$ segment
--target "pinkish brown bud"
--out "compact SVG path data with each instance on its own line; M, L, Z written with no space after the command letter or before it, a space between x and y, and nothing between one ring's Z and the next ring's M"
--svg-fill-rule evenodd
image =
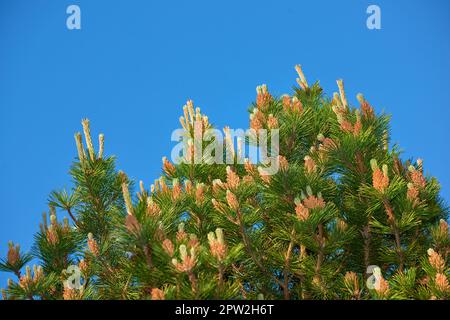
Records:
M153 288L151 291L151 299L154 300L165 300L165 296L164 292L160 289L156 288Z
M437 273L435 277L435 283L438 290L442 292L446 292L450 290L450 287L449 282L445 274L441 273Z
M11 265L13 266L16 265L16 264L20 258L20 247L18 244L15 246L14 247L14 243L10 241L8 244L7 262Z
M239 203L237 198L235 194L234 194L229 190L227 190L226 195L226 197L228 205L232 210L237 211L239 208Z
M240 182L240 179L238 175L232 170L230 166L228 166L226 167L227 179L227 184L228 188L233 189L237 188Z
M173 257L174 253L174 246L171 240L167 239L166 238L163 242L162 246L165 252L171 257Z

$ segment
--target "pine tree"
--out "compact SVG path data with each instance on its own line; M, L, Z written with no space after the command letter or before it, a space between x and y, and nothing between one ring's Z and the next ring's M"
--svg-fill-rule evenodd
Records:
M213 126L205 115L188 100L180 121L189 140L185 161L176 165L163 157L162 174L147 190L142 180L135 195L133 181L115 167L115 157L104 155L104 136L100 133L97 152L92 141L89 120L82 120L83 133L74 135L78 153L69 173L74 182L72 189L52 192L49 197L49 222L45 213L30 254L22 253L19 246L11 242L6 258L0 261L0 270L13 273L18 280L9 280L2 299L258 299L446 299L450 298L449 263L450 242L447 219L448 210L439 195L440 187L436 179L425 175L422 160L401 160L398 146L390 146L389 115L377 114L361 93L357 96L359 108L348 105L342 80L337 81L339 91L330 99L324 95L318 83L309 86L300 66L295 66L299 77L291 96L273 97L265 85L258 86L256 101L250 108L250 128L255 129L279 129L279 141L277 160L279 171L273 175L266 174L265 164L239 161L244 147L253 142L239 140L236 149L227 127L222 147L231 157L233 163L213 163L205 157L195 162L195 134L202 136ZM65 282L71 275L71 265L81 271L81 288L73 288ZM34 257L39 265L32 268L28 266ZM202 141L202 148L218 140ZM57 212L66 216L62 221L57 218Z

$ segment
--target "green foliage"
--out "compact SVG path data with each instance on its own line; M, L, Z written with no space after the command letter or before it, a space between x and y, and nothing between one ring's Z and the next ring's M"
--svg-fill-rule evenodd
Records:
M257 98L249 110L251 129L279 129L279 147L270 151L280 169L272 176L263 172L267 165L240 161L241 146L229 148L234 143L226 133L222 149L231 152L232 163L211 163L209 156L203 154L200 163L194 163L194 146L188 144L184 161L176 165L163 158L163 174L147 190L142 182L133 197L134 182L115 168L115 158L103 156L103 135L99 136L98 152L94 150L88 120L83 120L84 144L80 132L75 135L78 153L70 171L73 182L71 190L52 191L49 197L50 222L45 215L30 255L24 254L11 242L7 258L0 261L0 271L11 272L19 279L9 281L3 299L255 299L263 296L267 299L448 299L450 294L448 257L450 250L446 208L439 196L439 185L435 177L424 177L422 161L402 161L396 145L389 149L389 115L377 114L362 95L358 95L359 109L348 105L342 81L338 81L339 91L330 99L325 97L318 83L309 87L299 67L299 78L292 96L272 97L265 86L257 87ZM194 141L199 125L201 137L214 127L188 100L181 122L187 137ZM70 278L69 266L79 266L82 288L71 288L63 283ZM25 267L34 258L38 259L39 267ZM203 149L218 140L201 141ZM56 210L67 216L59 223ZM370 273L375 265L381 274ZM247 138L248 145L257 142ZM269 143L276 137L268 136Z

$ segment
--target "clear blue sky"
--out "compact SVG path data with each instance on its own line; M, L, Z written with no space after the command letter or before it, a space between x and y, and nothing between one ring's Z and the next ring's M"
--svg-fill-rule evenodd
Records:
M168 155L171 149L170 133L177 127L182 104L190 97L219 127L245 128L248 124L247 106L254 99L256 84L267 83L274 94L287 93L295 82L294 64L301 63L310 82L319 79L328 94L336 90L335 79L344 78L348 95L352 103L356 103L355 95L362 91L378 112L384 110L393 115L393 141L398 142L405 152L405 157L421 157L428 172L438 177L443 187L442 196L448 201L450 197L449 151L450 81L450 2L446 0L401 1L363 0L331 1L170 1L44 0L38 1L0 0L0 255L5 257L8 239L18 242L26 249L30 247L50 190L70 186L69 167L76 154L73 134L81 128L80 119L90 117L93 134L105 133L107 154L118 155L118 167L134 178L144 180L147 185L159 174L162 155ZM372 32L366 28L366 9L370 3L379 5L382 13L382 30ZM82 30L69 31L66 27L66 7L75 3L81 7ZM6 286L7 274L0 273L0 287Z

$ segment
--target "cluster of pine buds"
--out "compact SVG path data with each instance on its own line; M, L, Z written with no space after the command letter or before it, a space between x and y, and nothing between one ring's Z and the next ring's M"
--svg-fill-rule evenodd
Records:
M42 267L34 265L33 268L33 274L30 267L28 265L25 269L25 274L19 278L19 286L25 290L29 290L32 286L37 284L38 283L40 279L42 279L44 275Z
M58 223L55 210L52 206L50 209L50 223L48 226L45 212L43 215L43 223L40 224L40 227L42 234L45 234L47 242L52 245L57 245L60 240L61 235L62 237L70 232L70 226L68 218L66 217L63 218L63 223Z
M361 115L359 109L355 110L356 121L353 124L348 118L350 114L349 112L348 105L345 93L343 80L337 80L339 90L339 94L334 92L332 103L332 111L336 114L338 122L340 126L343 131L353 133L353 135L358 136L362 128Z
M94 238L94 237L92 233L89 233L87 242L89 250L95 257L99 256L100 252L99 247L97 242Z
M83 131L87 148L88 154L87 156L82 140L82 136L79 132L75 134L75 138L78 154L79 159L81 164L86 163L84 162L88 159L88 155L91 161L95 161L97 159L102 159L104 150L104 135L99 133L98 142L99 146L99 150L97 154L95 152L91 135L90 130L90 123L88 119L83 119L82 122Z
M80 287L80 289L70 288L66 286L65 285L63 292L63 299L66 300L81 300L83 296L84 292L84 286Z
M191 248L188 254L186 245L182 244L181 246L180 244L179 250L181 261L178 261L177 257L172 259L172 263L179 272L190 272L195 266L197 262L197 255L195 247L191 247Z
M434 282L438 290L442 292L446 292L450 291L450 287L447 276L446 276L445 272L446 264L444 258L437 252L433 249L431 248L427 251L429 258L428 256L428 260L431 266L432 266L436 273L435 275Z
M347 272L344 277L344 283L345 287L349 290L353 298L357 298L360 296L361 292L359 285L359 280L358 275L354 272Z
M381 192L383 192L387 189L389 185L388 167L385 163L382 167L382 169L380 169L376 160L372 159L370 162L371 168L373 173L372 174L372 181L373 187L377 190Z
M310 214L310 210L318 208L325 208L325 202L320 192L315 197L310 186L307 186L306 190L308 195L305 195L302 191L301 197L295 199L295 208L296 214L299 220L305 221L309 218Z

